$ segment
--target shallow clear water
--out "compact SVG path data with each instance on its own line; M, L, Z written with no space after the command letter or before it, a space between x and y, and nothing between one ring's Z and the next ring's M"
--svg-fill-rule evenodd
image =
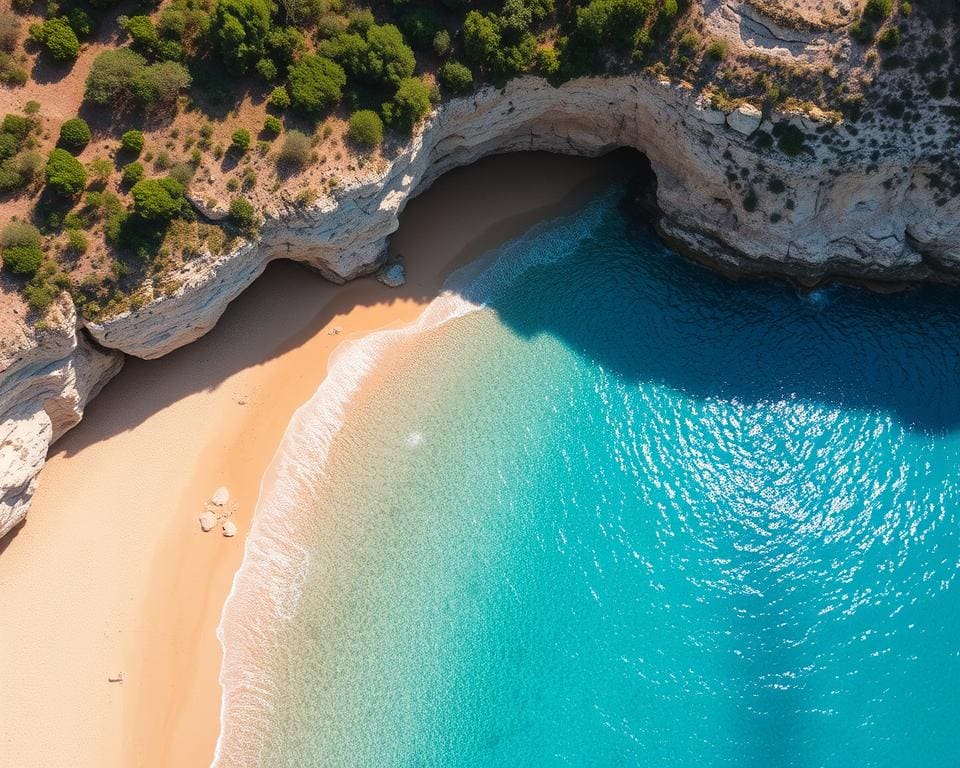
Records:
M958 497L960 446L960 317L955 294L935 291L881 298L838 287L805 297L769 284L733 284L683 262L650 236L631 233L610 195L575 217L515 244L499 265L561 258L550 265L494 270L464 294L489 306L395 343L365 397L346 420L323 467L304 468L313 495L286 512L297 517L304 564L282 625L259 632L261 681L236 717L258 723L246 731L246 762L268 766L828 766L960 766L960 631Z

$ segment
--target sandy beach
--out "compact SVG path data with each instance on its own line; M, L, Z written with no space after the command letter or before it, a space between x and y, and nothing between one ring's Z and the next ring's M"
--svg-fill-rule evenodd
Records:
M220 725L220 650L215 631L249 528L262 476L295 409L309 398L325 375L327 356L344 338L411 321L437 293L449 271L547 218L573 210L624 165L618 155L598 161L540 155L492 158L449 174L407 208L390 248L406 260L407 284L392 290L369 278L338 287L296 264L277 263L231 306L215 330L194 344L157 361L128 360L123 371L89 407L82 423L53 447L26 523L0 543L0 764L22 768L62 766L174 766L190 768L210 765ZM224 539L219 529L203 534L197 519L217 487L227 485L238 536Z

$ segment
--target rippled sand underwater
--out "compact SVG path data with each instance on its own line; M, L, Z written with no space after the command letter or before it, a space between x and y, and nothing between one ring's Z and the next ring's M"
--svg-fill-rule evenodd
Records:
M960 766L960 607L956 579L960 561L957 507L960 449L960 311L956 293L935 289L885 298L836 287L803 298L782 285L731 283L682 261L649 235L630 232L611 192L571 218L543 227L504 250L496 264L459 291L456 301L487 305L482 310L450 312L448 322L383 341L366 362L378 371L351 412L319 403L288 444L287 483L267 502L272 540L253 556L273 610L226 631L228 666L234 664L222 764L277 766L782 766L813 767Z

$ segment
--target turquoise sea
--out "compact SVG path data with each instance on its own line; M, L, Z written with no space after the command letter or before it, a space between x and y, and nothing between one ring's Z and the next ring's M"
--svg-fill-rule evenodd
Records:
M612 190L569 218L543 225L457 277L457 291L432 305L419 326L347 345L317 397L300 412L272 469L221 630L226 652L220 766L559 767L955 768L960 765L960 303L955 292L936 289L883 297L837 286L805 296L770 283L733 283L687 263L647 233L632 231ZM346 409L365 371L377 372L351 410Z

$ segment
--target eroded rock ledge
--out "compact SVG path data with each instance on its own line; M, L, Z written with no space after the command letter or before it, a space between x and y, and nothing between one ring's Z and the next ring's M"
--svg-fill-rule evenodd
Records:
M759 150L753 134L773 127L749 106L725 115L685 86L637 76L580 79L555 88L531 76L446 104L378 179L346 189L308 209L285 203L264 223L258 239L223 256L194 259L174 278L183 283L175 293L151 301L138 309L85 327L102 350L85 340L70 307L62 307L56 331L39 335L0 374L0 536L23 518L49 444L81 418L83 406L120 367L120 352L144 358L157 358L200 337L213 327L229 303L258 277L272 259L287 258L307 263L338 283L376 270L382 264L388 240L407 201L448 170L496 152L540 150L593 157L626 145L645 152L656 175L661 234L681 250L740 273L781 274L812 282L830 277L893 281L934 279L960 282L960 200L938 201L926 178L937 168L910 137L853 130L800 115L773 115L773 121L796 126L808 137L808 151L793 159L775 150ZM932 113L924 125L946 136L942 115ZM883 147L871 158L867 147Z

